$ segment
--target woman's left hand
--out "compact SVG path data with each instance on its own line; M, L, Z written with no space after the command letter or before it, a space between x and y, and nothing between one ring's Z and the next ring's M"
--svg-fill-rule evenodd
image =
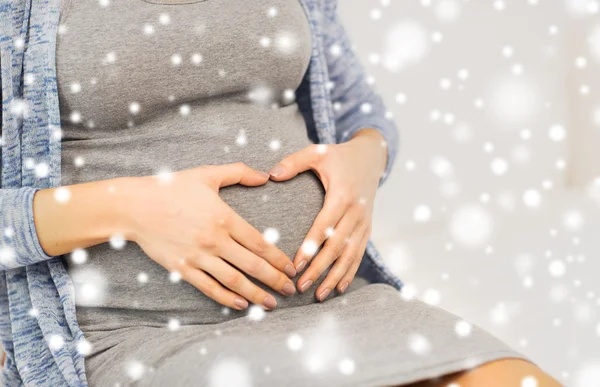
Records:
M349 141L338 144L313 144L284 158L270 172L272 181L288 180L309 169L313 170L320 179L326 192L323 208L319 213L294 259L294 265L299 273L310 263L309 267L300 277L297 283L300 291L305 292L321 275L329 266L334 264L327 276L316 290L315 296L322 302L337 285L338 292L343 293L354 278L362 259L371 232L372 216L375 196L381 176L386 164L387 154L386 144L382 135L374 129L369 128L358 131ZM316 256L314 255L322 244L323 246Z

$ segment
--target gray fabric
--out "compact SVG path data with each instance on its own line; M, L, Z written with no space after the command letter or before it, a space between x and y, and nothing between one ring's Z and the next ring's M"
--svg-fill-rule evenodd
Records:
M88 334L92 343L102 343L103 352L86 360L90 386L132 386L147 387L170 386L324 386L387 386L404 384L463 370L500 358L527 358L476 326L465 337L455 334L455 324L462 319L450 313L417 300L405 301L394 288L386 284L369 284L319 304L269 311L261 321L243 317L220 324L186 326L174 331L164 328L144 327L126 328L108 332L95 332ZM416 333L429 345L412 345ZM428 347L422 351L411 350Z
M295 103L282 97L286 89L296 90L306 70L310 55L310 30L299 2L283 0L178 1L175 5L153 0L112 0L107 8L96 2L65 2L57 50L57 75L63 127L62 173L64 185L112 178L153 174L165 168L174 171L202 165L242 161L265 172L285 156L310 144L304 120ZM230 310L213 301L186 282L171 283L167 271L146 256L137 244L129 243L119 251L106 243L87 248L88 258L84 265L65 260L74 281L78 322L93 347L85 362L90 386L127 386L141 369L138 362L148 367L137 386L239 385L232 380L219 381L213 371L223 369L217 362L236 356L232 371L225 362L225 376L241 376L247 371L254 386L317 386L397 384L464 369L498 357L521 356L477 327L467 339L453 333L457 317L417 301L405 302L390 285L370 284L358 276L344 295L335 294L321 305L312 293L328 272L307 293L286 297L272 291L279 306L258 322L250 318L254 312ZM325 191L316 175L311 170L283 183L270 182L260 187L230 186L219 191L222 198L260 231L272 226L280 231L279 247L292 258L323 205ZM406 347L412 333L420 333L430 341L432 350L427 356L417 356ZM264 84L276 98L262 105L248 95ZM350 376L339 373L337 355L352 359L356 368ZM297 353L287 347L288 338L296 331L304 341ZM336 350L333 358L306 360L304 354L321 354L322 347ZM304 362L327 369L308 373ZM105 295L98 300L90 299L90 288ZM176 318L181 327L175 330L169 329L169 321ZM138 273L147 273L148 283L138 282ZM260 44L262 36L272 39L267 48ZM134 115L129 108L134 101L141 107ZM288 51L290 36L299 46ZM173 54L181 55L181 63L173 65ZM277 139L281 147L274 150L268 144ZM194 52L203 56L201 61L191 62ZM181 114L181 105L189 106L189 114ZM236 141L241 133L246 137L242 145ZM269 15L271 6L278 12Z
M242 161L259 170L267 171L286 155L310 145L305 123L296 103L284 98L285 90L297 89L308 66L310 55L310 32L306 17L299 1L263 0L248 2L237 0L196 2L189 4L155 4L142 1L112 0L109 7L101 7L98 2L71 2L63 16L63 33L59 35L57 51L57 74L63 126L62 176L64 185L123 176L157 174L163 167L173 171L204 165ZM112 249L108 242L87 248L88 263L78 265L66 260L75 285L78 320L83 331L115 328L150 323L166 324L174 317L184 324L222 322L221 305L205 296L187 282L172 283L164 268L148 258L137 244L128 242L123 250ZM322 206L325 192L317 176L310 170L289 181L277 183L270 181L259 187L232 186L223 188L219 195L260 232L271 226L279 230L281 237L277 245L292 259ZM312 293L290 297L280 295L271 289L281 307L306 304L316 301ZM267 86L281 107L276 109L256 102L254 91L261 96L262 86ZM129 109L132 102L140 104L139 112L132 115ZM170 58L176 53L182 57L181 63L174 66ZM262 36L271 38L271 46L263 47L260 42ZM203 56L198 65L189 59L196 53ZM189 115L179 114L182 104L189 105ZM147 273L148 283L138 282L137 275ZM273 151L269 144L274 140L279 140L280 148ZM114 63L106 63L107 54L114 52ZM81 116L80 123L72 123L73 112ZM153 25L153 35L145 34L146 25ZM245 145L237 144L241 133L246 137ZM277 10L276 16L268 16L271 6ZM76 166L77 156L84 160L83 166ZM93 291L106 297L89 297Z

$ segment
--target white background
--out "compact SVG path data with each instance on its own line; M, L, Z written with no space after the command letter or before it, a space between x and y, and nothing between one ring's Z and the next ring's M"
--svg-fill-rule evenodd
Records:
M579 387L600 386L600 178L600 101L600 3L596 0L439 0L367 1L340 1L339 11L362 62L400 128L401 150L389 180L379 189L372 238L389 263L417 297L448 310L484 328L522 352L565 385Z

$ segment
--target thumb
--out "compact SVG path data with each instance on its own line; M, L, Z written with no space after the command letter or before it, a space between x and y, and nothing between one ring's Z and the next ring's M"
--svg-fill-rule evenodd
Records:
M213 166L210 172L218 183L218 187L223 187L236 184L241 184L247 186L257 186L262 185L269 180L269 174L265 172L254 169L242 162L233 163Z
M288 180L294 177L298 174L307 170L311 169L320 156L317 146L309 146L288 156L283 159L269 171L271 178L276 181L281 181Z

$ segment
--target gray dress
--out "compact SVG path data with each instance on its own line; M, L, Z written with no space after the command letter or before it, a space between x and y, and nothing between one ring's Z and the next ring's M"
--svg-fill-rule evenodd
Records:
M311 47L309 24L298 0L139 0L63 1L56 59L62 129L62 183L66 185L126 176L140 176L240 161L265 172L284 157L311 144L304 120L293 97L308 68ZM257 305L241 312L223 307L149 258L134 242L119 246L103 243L65 256L64 261L74 281L78 321L92 348L86 359L86 372L90 386L279 386L392 385L454 372L502 357L523 357L500 341L476 327L463 323L462 336L454 332L459 317L416 300L404 300L394 288L385 284L371 284L359 275L343 295L334 294L320 304L313 293L327 272L305 293L286 297L251 279L276 297L279 307L266 313ZM292 258L322 207L325 191L317 176L309 170L286 182L269 182L259 187L230 186L219 190L222 199L261 232L270 227L279 230L278 247Z

